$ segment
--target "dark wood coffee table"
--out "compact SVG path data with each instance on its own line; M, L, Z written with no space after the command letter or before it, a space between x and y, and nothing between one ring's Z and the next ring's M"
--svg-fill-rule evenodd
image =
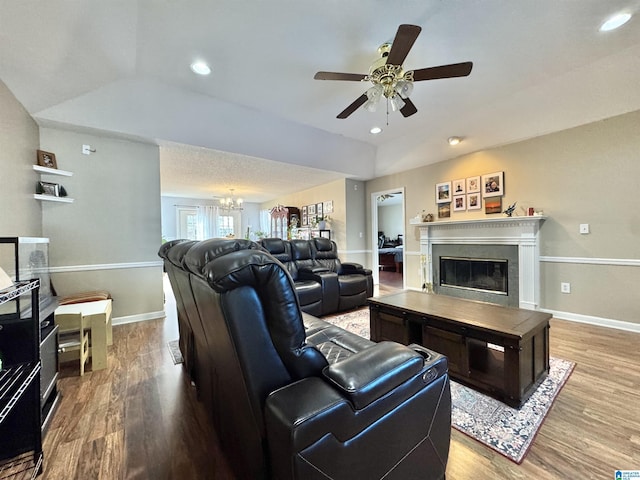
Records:
M452 378L495 397L514 407L520 407L549 372L549 322L551 315L543 312L509 307L414 291L401 292L369 299L371 339L375 341L390 340L405 344L416 343L448 356L449 371Z

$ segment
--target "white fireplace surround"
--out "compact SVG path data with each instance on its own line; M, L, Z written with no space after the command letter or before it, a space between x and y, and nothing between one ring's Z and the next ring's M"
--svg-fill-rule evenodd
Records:
M493 219L486 219L451 221L442 221L419 224L420 232L420 249L423 265L423 282L433 284L433 269L432 248L434 244L463 245L518 245L519 279L519 307L532 310L539 310L540 294L540 257L539 232L541 223L547 217L541 216L527 216L525 217L505 217Z

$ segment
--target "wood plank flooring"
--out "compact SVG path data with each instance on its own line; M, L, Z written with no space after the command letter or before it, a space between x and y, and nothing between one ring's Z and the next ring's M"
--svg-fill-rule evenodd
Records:
M59 385L63 398L44 442L45 468L42 478L47 480L94 479L123 479L232 480L233 476L221 453L219 441L180 365L173 365L166 343L177 337L175 309L170 291L167 297L167 318L114 327L114 344L110 349L107 370L87 373L80 379L78 364L64 364ZM529 453L520 466L453 429L447 473L447 480L492 479L613 479L615 469L640 469L640 335L553 319L551 325L551 355L574 361L577 365L540 430ZM391 292L392 288L382 286L379 293Z

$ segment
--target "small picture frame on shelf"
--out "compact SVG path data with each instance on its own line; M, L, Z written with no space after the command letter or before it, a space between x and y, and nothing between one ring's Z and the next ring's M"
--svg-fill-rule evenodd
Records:
M36 193L41 194L54 196L59 197L59 185L55 183L39 181L37 185L37 189Z
M464 195L458 195L453 197L453 210L456 211L465 211L466 209L466 196Z
M450 203L452 198L451 197L451 192L452 182L450 181L448 182L436 183L436 203Z
M504 172L489 173L491 174L482 175L482 187L483 197L489 197L504 196Z
M37 161L39 166L55 169L57 169L57 166L55 154L53 153L40 150L37 150Z

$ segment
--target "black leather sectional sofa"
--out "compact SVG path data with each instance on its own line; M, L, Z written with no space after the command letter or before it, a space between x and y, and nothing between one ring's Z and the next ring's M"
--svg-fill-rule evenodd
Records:
M352 262L340 262L336 243L326 238L314 238L310 240L284 240L277 238L262 239L259 244L286 266L294 282L294 286L299 298L301 307L304 312L317 316L325 315L366 305L366 300L373 295L373 280L371 270Z
M416 345L406 346L391 342L375 343L302 312L292 277L283 264L255 243L242 240L212 239L201 242L176 241L163 245L159 251L176 297L182 348L188 370L196 384L199 397L210 415L230 464L239 479L323 479L444 479L449 448L451 404L446 357ZM213 472L202 472L202 478L213 478Z

